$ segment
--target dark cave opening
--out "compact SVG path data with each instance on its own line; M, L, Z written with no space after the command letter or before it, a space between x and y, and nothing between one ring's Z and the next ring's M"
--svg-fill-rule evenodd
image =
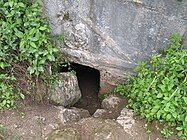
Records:
M92 115L99 107L100 109L100 103L101 105L99 98L100 80L100 74L99 70L92 68L88 66L83 65L75 63L66 63L62 65L60 72L66 72L75 71L78 81L79 87L81 91L82 97L74 106L80 108L81 108L88 110Z

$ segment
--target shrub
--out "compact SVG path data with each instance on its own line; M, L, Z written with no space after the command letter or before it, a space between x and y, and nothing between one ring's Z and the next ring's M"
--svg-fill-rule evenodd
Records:
M137 74L135 77L130 77L127 83L124 84L117 87L116 91L121 93L124 96L129 98L129 105L133 110L149 120L153 120L155 119L159 120L163 120L172 126L174 126L178 132L178 137L186 139L187 137L187 50L183 49L183 45L181 44L182 40L180 36L176 34L172 34L169 47L164 51L162 55L158 54L151 57L150 61L146 62L142 62L137 66L135 70Z
M49 71L49 66L47 66L50 62L54 62L56 64L57 59L56 54L58 50L52 44L49 37L50 29L45 18L44 19L41 15L42 10L40 4L37 2L32 2L32 4L30 0L0 0L0 108L5 108L13 106L14 99L15 93L13 86L11 82L16 73L16 69L19 64L20 68L24 72L26 71L22 69L24 64L24 66L30 75L35 75L37 78Z

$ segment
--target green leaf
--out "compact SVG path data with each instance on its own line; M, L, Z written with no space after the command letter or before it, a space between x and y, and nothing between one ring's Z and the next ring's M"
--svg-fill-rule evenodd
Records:
M184 128L181 127L177 127L176 130L180 131Z
M187 105L187 97L183 97L183 99L186 105Z
M9 66L10 66L10 65L4 62L0 62L0 68L3 69Z
M171 118L171 114L168 114L166 117L167 120L170 120Z
M34 42L30 42L30 45L35 48L37 48L36 44Z
M157 96L157 98L162 98L163 96L162 92L161 94L160 92Z
M23 33L22 32L17 30L15 33L16 36L20 38L23 38Z
M186 114L185 121L187 124L187 116Z
M34 37L30 38L30 40L36 42L34 41L38 41L38 38Z
M23 8L25 7L24 3L20 2L19 1L18 5Z
M32 75L35 71L35 69L31 67L29 67L28 70L30 75Z
M10 7L13 7L14 2L12 1L9 2Z
M46 60L45 58L44 58L40 60L39 62L40 66L41 64L45 64Z
M165 87L165 85L161 85L160 88L162 91L163 92L167 91L166 90Z
M44 72L44 68L41 66L39 66L38 69L39 72Z
M173 112L172 115L174 118L178 118L176 117L178 116L176 112Z
M47 29L45 26L43 26L38 29L42 31L43 31Z

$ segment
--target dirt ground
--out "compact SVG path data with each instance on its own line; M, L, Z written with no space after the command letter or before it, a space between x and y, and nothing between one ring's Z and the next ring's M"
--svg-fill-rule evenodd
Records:
M60 127L63 128L62 124L60 124L60 120L58 118L59 109L56 107L48 103L37 103L30 101L23 101L25 102L20 102L18 103L18 107L16 109L0 111L0 140L44 140L47 138L48 134L52 132L55 129ZM149 130L151 130L151 132L148 131L145 126L146 126L146 120L137 118L136 121L137 121L136 125L132 128L134 140L165 140L160 133L156 128L157 124L153 124ZM7 132L3 135L1 131L2 127L6 128ZM178 140L175 138L171 138L168 140Z
M7 130L3 136L0 137L0 139L4 140L11 139L9 140L13 140L16 138L20 140L41 140L45 139L48 134L54 129L58 127L59 123L60 123L58 117L59 110L55 107L54 106L49 104L50 103L43 103L37 104L39 103L32 102L26 101L28 102L20 102L18 103L18 107L16 109L0 111L0 124L4 126ZM6 135L3 139L4 135Z

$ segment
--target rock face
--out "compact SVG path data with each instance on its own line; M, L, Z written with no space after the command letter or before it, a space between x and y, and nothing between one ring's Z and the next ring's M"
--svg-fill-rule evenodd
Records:
M48 94L49 94L49 100L51 100L54 104L61 105L66 107L67 106L71 106L75 104L81 97L81 92L79 88L77 79L76 75L70 72L66 73L60 73L59 75L59 79L56 85L50 90Z
M65 44L59 43L61 49L71 61L81 64L96 68L100 71L101 77L100 81L101 85L101 92L107 92L110 88L114 88L116 84L121 83L127 76L127 75L132 73L132 70L138 61L148 57L160 48L166 47L169 37L172 32L177 32L182 35L183 35L187 27L187 1L180 2L176 0L103 0L44 0L44 12L49 19L52 30L54 35L65 34Z
M79 121L79 122L74 125L72 125L67 128L61 130L57 130L52 133L51 134L48 139L49 140L130 140L133 138L128 134L127 134L119 124L112 120L105 120L93 118L86 118ZM62 139L65 138L66 136L66 139Z

